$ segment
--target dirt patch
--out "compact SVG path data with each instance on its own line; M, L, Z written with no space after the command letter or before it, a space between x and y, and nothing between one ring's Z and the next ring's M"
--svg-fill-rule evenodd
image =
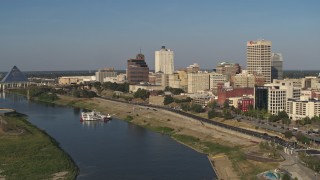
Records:
M69 172L65 171L61 171L63 172L59 172L52 175L53 179L52 177L52 180L57 180L66 179L66 177Z
M212 156L208 156L209 161L210 159L211 164L215 170L216 173L220 180L237 180L241 178L235 173L235 172L232 167L232 163L225 154L219 154L218 155Z

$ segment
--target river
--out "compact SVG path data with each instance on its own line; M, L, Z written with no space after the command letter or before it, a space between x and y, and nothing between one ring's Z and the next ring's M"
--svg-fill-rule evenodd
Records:
M144 128L116 119L106 122L80 123L80 109L70 107L66 107L29 101L24 97L19 95L2 93L0 96L0 107L7 108L12 108L21 113L28 115L28 120L39 128L44 130L51 136L57 140L62 148L69 154L80 168L78 179L160 179L214 179L216 177L206 156L195 151L173 140L168 136L153 132Z

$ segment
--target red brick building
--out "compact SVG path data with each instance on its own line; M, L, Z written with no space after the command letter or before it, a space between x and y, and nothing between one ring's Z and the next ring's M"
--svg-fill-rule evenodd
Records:
M249 107L254 105L254 99L252 98L244 98L239 100L238 101L238 109L239 109L243 112L247 112L249 109Z
M228 89L224 89L225 88L221 87L222 86L218 87L218 102L216 102L220 105L223 105L226 100L231 97L239 97L251 95L254 95L254 88L240 88Z

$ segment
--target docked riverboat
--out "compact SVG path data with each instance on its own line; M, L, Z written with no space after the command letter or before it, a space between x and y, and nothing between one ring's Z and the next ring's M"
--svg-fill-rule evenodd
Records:
M90 112L82 112L81 115L81 119L79 120L84 121L106 121L112 119L112 116L108 114L109 115L106 115L100 112L92 111Z

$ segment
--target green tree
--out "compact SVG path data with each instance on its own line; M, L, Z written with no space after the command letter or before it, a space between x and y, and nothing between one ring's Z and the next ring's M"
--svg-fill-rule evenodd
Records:
M223 105L224 108L229 108L229 102L230 101L226 100Z
M293 135L292 131L288 131L284 132L285 139L286 138L290 139Z
M189 103L183 103L185 104L181 104L181 109L184 111L190 111L190 107Z
M173 102L174 102L174 98L171 96L165 96L164 99L164 103L163 101L164 105L167 105Z
M278 115L277 115L279 119L289 118L288 113L287 115L286 111L283 110L283 111L278 112Z
M283 118L282 120L282 124L288 124L288 126L291 122L291 119L287 118Z
M202 106L198 104L192 104L191 109L190 107L191 111L198 113L202 112Z
M150 93L146 90L144 89L139 88L134 94L134 98L140 98L144 100L146 100L149 96Z
M215 101L211 101L213 102L209 102L207 105L209 108L214 109L217 107L217 102Z
M309 144L310 142L309 138L308 138L300 132L298 132L295 136L297 140L305 144Z
M225 109L223 111L223 115L224 119L232 119L233 117L229 110Z
M217 116L217 115L214 109L212 109L208 111L208 119L211 119Z

